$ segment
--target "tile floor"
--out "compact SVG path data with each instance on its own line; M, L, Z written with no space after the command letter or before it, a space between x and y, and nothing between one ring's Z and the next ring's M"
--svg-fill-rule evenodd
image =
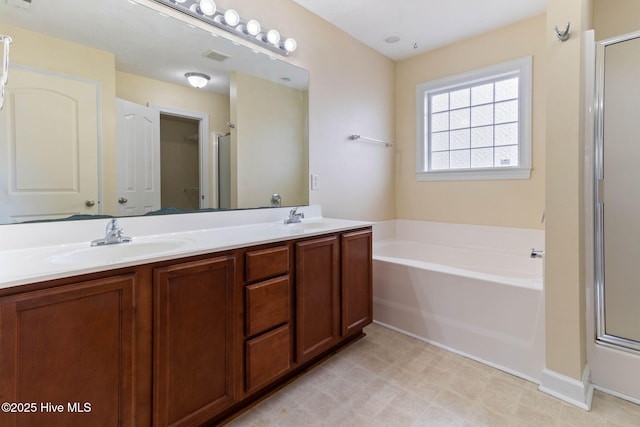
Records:
M326 361L231 422L226 426L296 426L394 427L413 426L533 426L537 427L560 426L586 427L591 426L623 427L640 426L640 406L596 391L591 412L584 411L538 391L537 385L374 324L366 327L367 336Z

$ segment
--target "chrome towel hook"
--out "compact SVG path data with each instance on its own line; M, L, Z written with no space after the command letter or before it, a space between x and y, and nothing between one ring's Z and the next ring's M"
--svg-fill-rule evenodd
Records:
M561 42L563 42L567 41L570 37L570 22L567 22L567 23L566 27L564 31L560 31L557 26L554 26L554 30L557 37Z

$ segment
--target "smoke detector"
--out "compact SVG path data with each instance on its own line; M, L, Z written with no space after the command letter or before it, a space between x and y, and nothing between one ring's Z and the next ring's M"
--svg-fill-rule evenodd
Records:
M29 10L31 7L32 0L7 0L7 4L10 6L16 7L22 9Z

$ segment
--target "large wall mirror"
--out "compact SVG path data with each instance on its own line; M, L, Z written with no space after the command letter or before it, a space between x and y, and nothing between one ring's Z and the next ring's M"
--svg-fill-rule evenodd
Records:
M58 219L142 215L272 206L272 196L278 193L281 206L308 205L308 72L277 56L264 54L149 7L127 0L92 1L80 0L11 0L0 3L0 33L12 36L11 60L5 105L0 114L0 220L1 224ZM199 89L190 86L184 74L194 72L211 76L206 87Z
M640 289L637 276L637 256L640 251L640 229L637 224L640 213L640 170L637 163L640 158L640 123L638 119L638 101L640 97L640 32L629 34L599 42L597 48L597 79L595 177L595 242L597 339L599 343L640 353Z

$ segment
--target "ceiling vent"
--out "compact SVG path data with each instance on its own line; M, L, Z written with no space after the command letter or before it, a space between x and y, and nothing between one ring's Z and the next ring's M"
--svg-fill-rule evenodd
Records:
M209 50L203 54L204 57L221 62L231 57L231 55L212 50Z

